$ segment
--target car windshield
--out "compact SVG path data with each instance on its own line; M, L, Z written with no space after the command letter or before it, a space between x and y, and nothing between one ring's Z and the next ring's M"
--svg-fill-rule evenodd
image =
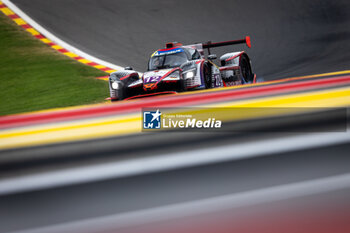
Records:
M149 61L148 71L161 69L178 67L187 61L188 61L188 59L184 51L179 53L177 53L165 55L153 56Z

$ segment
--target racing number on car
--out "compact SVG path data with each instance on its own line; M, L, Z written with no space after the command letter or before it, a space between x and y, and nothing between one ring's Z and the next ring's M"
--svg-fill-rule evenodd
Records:
M220 75L219 74L215 74L213 75L214 79L214 83L213 81L214 87L220 87L221 85L220 79Z
M161 79L162 76L151 76L149 77L145 77L144 80L145 83L153 82L157 82L160 78Z

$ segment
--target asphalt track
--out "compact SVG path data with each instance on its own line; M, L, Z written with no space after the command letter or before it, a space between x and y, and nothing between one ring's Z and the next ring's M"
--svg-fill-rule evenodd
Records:
M258 76L267 80L335 71L348 69L350 57L350 31L349 0L325 1L319 0L293 1L281 0L255 1L251 0L245 1L230 0L210 1L206 0L196 1L181 0L175 1L151 0L86 0L82 1L70 0L56 0L52 1L38 0L13 0L17 5L40 24L58 37L84 51L118 65L125 66L130 66L141 72L145 71L148 58L153 51L164 46L164 42L175 41L186 43L213 41L222 41L242 38L249 34L252 39L252 49L248 49L244 46L232 46L214 50L219 55L227 51L246 50L251 57L254 70Z
M40 24L62 39L87 52L118 65L130 65L143 72L149 54L167 41L180 41L185 43L228 40L250 35L253 40L253 48L247 51L252 59L254 71L265 80L349 69L350 51L349 39L350 35L350 3L346 1L221 1L137 1L59 0L55 1L33 0L13 0L17 5ZM306 181L311 181L349 173L349 142L336 145L274 153L267 156L152 173L116 179L111 179L0 196L0 232L7 232L54 225L53 231L63 232L57 225L89 219L95 227L99 225L106 232L145 232L163 232L173 225L156 216L152 219L159 224L139 224L134 215L119 219L120 214L140 211L169 205L234 194ZM1 156L11 158L21 155L30 159L1 165L2 178L52 171L85 165L110 163L128 158L157 155L193 150L248 143L281 138L279 134L214 135L210 133L197 135L170 134L144 135L112 138L2 151ZM234 208L220 216L230 217L229 227L233 227L232 222L248 227L254 217L259 220L275 205L285 210L269 217L281 220L279 213L296 216L310 208L308 218L318 212L330 213L342 220L347 214L349 203L349 187L345 186L335 190L325 190L323 194L312 192L284 199L278 195L259 206ZM69 226L66 232L99 232L90 225L81 224L82 228ZM113 215L118 215L109 221L119 220L114 225L95 224L94 219ZM335 224L346 231L349 223L340 221ZM299 224L287 222L281 228L286 232L291 224ZM243 47L227 47L228 50L247 49ZM243 228L242 232L251 232L258 229ZM122 225L120 219L130 222L129 226ZM146 213L139 218L144 219L151 216ZM179 223L192 222L192 217ZM171 210L162 213L171 216ZM225 50L217 49L218 55ZM201 216L198 225L203 224ZM193 232L192 228L183 232ZM260 198L254 197L252 203ZM40 161L41 156L48 158ZM56 159L50 160L50 155Z

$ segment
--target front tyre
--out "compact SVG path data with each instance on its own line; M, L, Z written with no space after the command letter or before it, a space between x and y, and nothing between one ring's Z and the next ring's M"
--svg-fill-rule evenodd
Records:
M110 92L111 100L112 102L117 101L123 100L129 96L126 95L126 91L124 87L119 88L117 89L113 89L110 85Z
M204 80L205 88L208 89L212 87L212 80L210 67L206 62L203 67L203 78Z
M182 92L186 91L186 84L184 79L180 79L179 84L178 92Z

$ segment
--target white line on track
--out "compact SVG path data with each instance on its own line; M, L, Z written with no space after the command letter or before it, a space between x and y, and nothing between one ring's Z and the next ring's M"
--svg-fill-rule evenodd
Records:
M261 189L199 200L175 204L153 208L100 217L59 224L45 227L15 232L19 233L65 233L82 232L86 233L99 232L107 232L123 228L136 226L179 218L184 218L194 216L201 214L210 213L241 207L284 200L318 194L350 188L350 173L340 175L277 186Z
M97 63L116 70L120 70L124 69L123 67L116 65L93 56L86 53L67 43L63 41L47 30L35 21L21 10L13 3L9 0L2 0L2 2L6 4L9 8L23 19L29 24L43 35L55 43L72 52L82 57Z
M317 133L300 135L274 139L269 139L253 142L247 142L239 144L226 145L222 146L157 155L146 157L129 159L101 164L96 164L80 167L63 169L58 171L50 171L33 174L1 179L0 182L0 195L58 187L68 185L98 181L115 178L146 174L149 173L183 168L236 160L262 156L267 156L279 153L333 145L350 142L350 132L344 132L342 133Z

